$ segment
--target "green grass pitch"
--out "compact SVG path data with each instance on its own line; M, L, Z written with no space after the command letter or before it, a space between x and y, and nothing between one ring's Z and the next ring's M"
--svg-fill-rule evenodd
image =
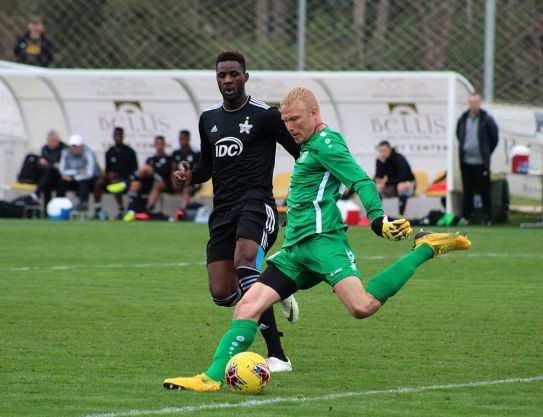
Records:
M298 294L300 321L293 326L277 316L286 350L296 369L290 374L273 375L266 393L255 397L240 396L226 391L203 394L163 390L161 383L166 376L191 375L205 370L220 336L230 323L232 310L217 307L210 301L204 264L207 226L184 223L0 221L0 416L58 417L98 415L103 417L140 416L410 416L415 417L480 416L543 416L543 230L512 227L467 228L474 249L451 254L424 264L401 292L394 296L376 316L359 322L349 316L326 284ZM368 228L351 228L348 233L366 281L410 249L412 241L395 243L376 238ZM260 335L251 350L266 354ZM489 382L516 378L530 379L503 383Z

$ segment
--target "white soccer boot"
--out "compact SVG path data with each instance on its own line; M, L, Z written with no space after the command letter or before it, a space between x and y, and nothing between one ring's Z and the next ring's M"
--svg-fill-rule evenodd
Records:
M292 370L292 365L289 359L285 361L275 357L268 357L266 359L270 372L274 373L285 372L291 372Z

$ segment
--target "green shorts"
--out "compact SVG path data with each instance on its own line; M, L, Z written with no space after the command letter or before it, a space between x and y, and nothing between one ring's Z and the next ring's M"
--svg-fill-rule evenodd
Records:
M298 289L308 289L322 282L327 282L331 287L341 280L349 276L362 277L356 265L356 255L350 246L344 229L328 232L309 236L289 247L284 247L278 252L268 258L267 262L274 265L282 272L294 281Z

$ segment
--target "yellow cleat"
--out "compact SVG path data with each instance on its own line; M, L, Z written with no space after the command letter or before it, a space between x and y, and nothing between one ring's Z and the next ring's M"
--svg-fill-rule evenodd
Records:
M106 186L107 191L111 193L116 194L124 192L127 189L128 185L125 181L121 182L110 184Z
M439 257L445 253L457 250L467 250L471 248L471 243L466 236L463 236L457 233L436 233L429 231L421 231L416 234L413 249L414 249L422 245L428 245L434 252L434 257Z
M203 373L192 377L187 377L169 378L164 380L163 385L165 389L174 390L190 390L198 392L203 392L216 391L220 390L222 383L214 380L210 378Z
M136 216L135 217L135 212L132 210L128 210L124 216L123 217L123 221L126 222L130 222L135 220Z

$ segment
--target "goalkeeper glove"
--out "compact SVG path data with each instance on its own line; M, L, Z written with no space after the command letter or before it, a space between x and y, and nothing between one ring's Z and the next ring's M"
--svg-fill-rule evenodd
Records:
M412 234L412 229L408 220L404 219L400 219L390 222L386 216L375 219L372 223L372 230L379 236L384 238L388 240L395 241L402 240L407 238Z

